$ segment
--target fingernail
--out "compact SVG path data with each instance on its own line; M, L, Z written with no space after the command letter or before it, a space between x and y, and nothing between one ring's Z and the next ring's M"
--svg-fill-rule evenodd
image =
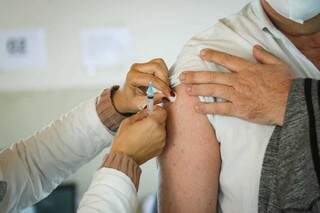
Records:
M180 81L183 82L186 80L186 74L185 73L181 73L179 77Z
M148 109L144 109L143 112L146 114L148 114Z
M262 50L264 49L259 45L255 45L256 48Z
M176 96L174 92L171 90L170 93L171 97L175 97Z

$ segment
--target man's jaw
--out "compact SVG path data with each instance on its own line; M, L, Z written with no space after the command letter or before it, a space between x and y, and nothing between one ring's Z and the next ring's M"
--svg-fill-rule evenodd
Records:
M278 29L285 34L288 34L293 36L306 35L314 34L318 32L320 32L320 14L308 20L307 20L302 24L293 21L282 16L274 10L266 0L261 0L261 3L264 10L268 16L269 18Z

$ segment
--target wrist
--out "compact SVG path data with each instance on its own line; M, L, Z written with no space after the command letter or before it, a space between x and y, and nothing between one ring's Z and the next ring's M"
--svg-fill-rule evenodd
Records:
M127 106L127 102L125 96L119 88L118 86L114 87L113 87L111 91L111 99L114 109L120 114L126 117L129 117L133 115L135 113L130 113L126 106Z
M134 158L130 153L128 149L125 145L121 145L124 143L119 143L119 140L117 143L117 137L115 138L110 151L112 153L122 153L122 154L127 156L134 160L136 162L137 162Z
M122 114L126 113L126 110L124 106L125 106L125 102L123 98L123 96L119 88L118 88L114 90L111 97L112 101L113 104L115 108L118 112Z
M270 112L273 116L272 120L274 124L279 125L277 126L282 126L284 121L286 111L286 107L287 103L288 95L283 95L283 93L279 99L278 104L275 104L271 110Z
M143 162L141 158L137 156L136 152L132 151L134 150L132 146L130 147L126 144L128 143L118 143L116 142L117 138L116 138L111 148L111 153L121 153L129 157L135 161L138 165L142 165L143 163L141 162ZM123 142L128 142L126 141L125 141Z
M96 109L98 116L103 124L107 128L113 132L116 132L122 121L125 117L116 111L114 107L111 99L111 95L112 91L108 89L105 89L97 99L96 105Z
M272 122L276 125L281 126L283 125L284 116L285 112L283 112L279 111L275 116L277 116L272 120L275 122Z
M130 157L123 153L117 152L113 152L113 151L107 155L102 166L108 168L112 168L122 172L128 176L131 179L135 186L138 192L139 183L141 172L141 170L138 164Z

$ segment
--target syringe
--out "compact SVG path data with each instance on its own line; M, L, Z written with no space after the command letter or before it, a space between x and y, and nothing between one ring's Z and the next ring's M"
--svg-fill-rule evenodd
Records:
M147 95L147 109L148 113L151 113L153 111L154 99L154 91L152 83L153 82L149 82L148 84L147 93L146 91Z

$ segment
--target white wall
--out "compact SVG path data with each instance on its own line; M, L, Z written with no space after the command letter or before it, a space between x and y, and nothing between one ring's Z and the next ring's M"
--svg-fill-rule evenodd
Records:
M122 79L131 63L144 61L156 57L163 57L170 66L175 60L184 43L193 35L213 25L218 18L226 16L239 10L248 0L164 0L160 1L140 0L39 0L0 0L0 30L13 29L35 29L42 28L47 32L48 62L48 67L41 70L25 70L21 72L5 70L0 70L0 122L1 148L5 147L21 138L25 137L31 134L42 126L85 99L95 96L103 86L109 86ZM118 66L99 70L99 75L92 77L87 76L81 59L80 30L91 27L127 27L133 36L133 54L129 60ZM156 189L157 178L155 161L146 164L143 168L143 173L139 195L141 198ZM101 155L99 157L76 173L71 179L80 185L79 193L82 194L88 186L93 172L100 163ZM119 76L115 81L111 76Z

